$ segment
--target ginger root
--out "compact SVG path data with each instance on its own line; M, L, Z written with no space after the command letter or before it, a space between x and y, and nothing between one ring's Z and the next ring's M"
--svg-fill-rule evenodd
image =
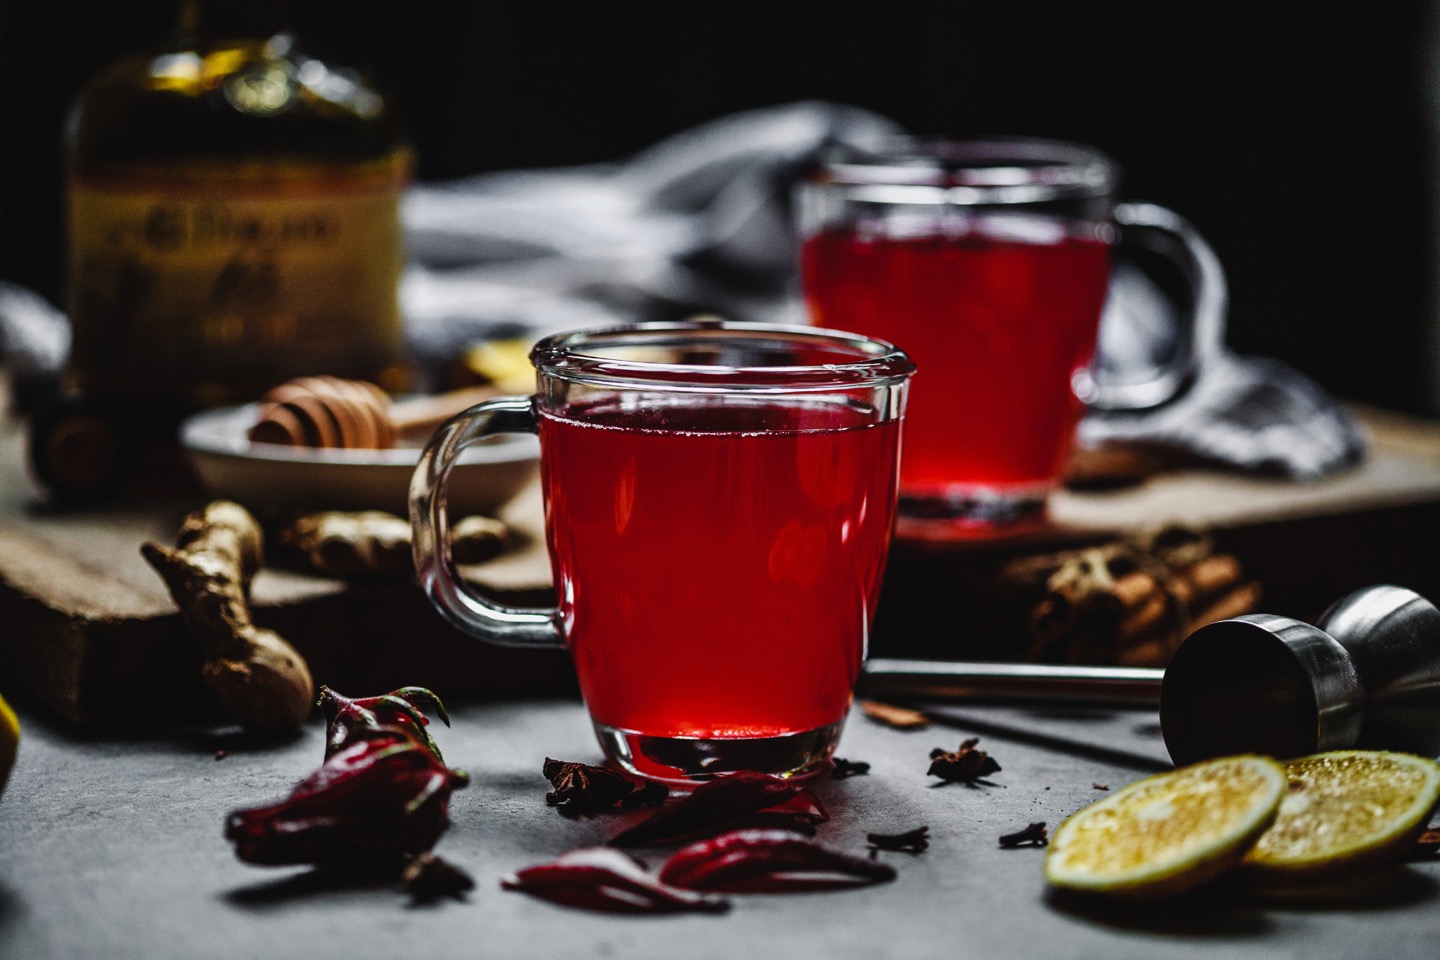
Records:
M141 545L142 555L164 580L190 634L198 642L205 660L201 675L232 719L251 730L275 730L297 727L308 717L317 696L305 659L277 633L254 625L249 608L249 584L263 562L263 537L256 519L239 504L218 500L185 518L173 549L151 541Z
M377 578L401 579L413 576L411 529L407 519L382 511L328 511L299 517L281 531L280 540L299 551L317 573L342 579ZM499 555L509 540L509 529L499 520L478 515L462 518L451 530L452 557L459 565L480 563Z

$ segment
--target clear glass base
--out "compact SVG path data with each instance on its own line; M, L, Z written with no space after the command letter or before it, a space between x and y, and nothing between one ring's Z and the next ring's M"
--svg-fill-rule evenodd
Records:
M1027 487L1010 490L997 490L982 488L960 488L933 495L900 494L896 535L906 539L986 539L1026 533L1045 527L1049 521L1048 509L1049 487Z
M842 732L843 722L778 737L716 739L652 736L615 728L596 722L594 726L601 745L608 757L624 769L639 776L668 783L693 785L721 774L742 771L757 771L785 778L802 778L818 774L827 766Z

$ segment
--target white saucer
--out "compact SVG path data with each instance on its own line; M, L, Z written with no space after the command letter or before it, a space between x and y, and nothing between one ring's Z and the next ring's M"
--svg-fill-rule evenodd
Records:
M235 500L247 506L346 510L379 509L406 516L409 484L421 452L415 446L381 450L319 449L250 442L246 433L257 417L255 404L202 412L181 424L180 440L203 485L215 496ZM506 434L468 448L451 473L447 488L452 515L493 514L536 477L540 450L535 436Z

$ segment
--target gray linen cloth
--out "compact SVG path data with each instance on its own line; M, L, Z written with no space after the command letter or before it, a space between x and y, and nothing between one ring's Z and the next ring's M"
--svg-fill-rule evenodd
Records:
M808 323L797 291L791 194L797 173L827 147L869 142L900 129L884 117L854 107L821 102L801 102L727 116L673 136L621 162L566 168L499 172L411 187L402 207L409 261L400 292L410 348L421 364L439 371L467 345L485 338L537 338L562 329L645 320L677 319L703 313L752 322ZM1178 399L1150 411L1090 415L1081 426L1086 441L1134 439L1158 443L1215 464L1300 478L1321 477L1361 458L1364 438L1354 418L1314 383L1278 361L1235 357L1222 352L1202 366L1192 385ZM31 292L0 281L0 347L19 383L44 382L57 374L69 349L68 326L63 315ZM1133 330L1109 331L1112 344L1148 337L1147 304L1158 301L1137 271L1119 271L1111 296L1131 309L1107 311L1106 325L1138 320Z

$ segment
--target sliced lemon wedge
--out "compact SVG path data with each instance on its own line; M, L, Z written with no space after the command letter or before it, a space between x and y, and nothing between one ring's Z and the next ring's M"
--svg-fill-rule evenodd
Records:
M1082 892L1142 898L1161 897L1183 892L1214 878L1237 864L1275 817L1286 788L1285 768L1268 757L1241 755L1210 760L1142 779L1070 815L1053 834L1045 860L1045 878L1056 887Z
M18 719L4 699L0 696L0 793L3 793L5 785L16 758L20 733Z
M1379 751L1350 750L1321 753L1292 760L1285 764L1288 787L1275 821L1244 858L1244 868L1261 886L1282 885L1329 877L1400 858L1409 848L1440 798L1440 765L1433 760L1408 754Z

